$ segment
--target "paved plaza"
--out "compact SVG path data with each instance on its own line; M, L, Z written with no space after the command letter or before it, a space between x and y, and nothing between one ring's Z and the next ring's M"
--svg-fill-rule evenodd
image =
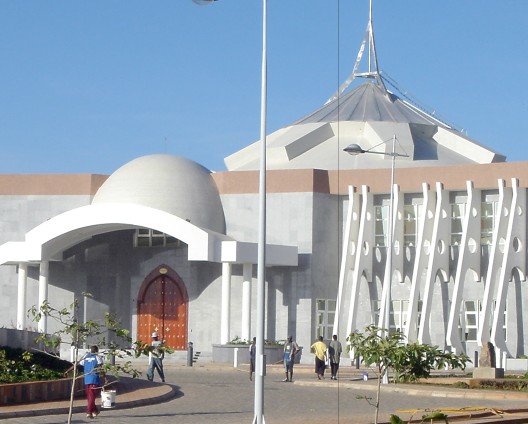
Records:
M246 367L235 368L224 365L205 363L190 367L180 364L166 364L166 384L152 383L141 380L140 385L129 393L117 394L116 409L104 409L95 420L88 419L82 411L84 400L77 400L73 423L100 422L121 424L212 423L218 424L251 423L253 419L254 401L254 385L249 380ZM328 378L319 382L310 366L297 366L293 383L284 383L281 366L269 366L265 380L265 405L264 414L266 423L296 424L305 423L309 424L338 423L360 424L373 422L374 409L363 399L357 399L358 395L375 398L375 380L362 381L362 371L344 366L340 381L333 381ZM452 389L439 386L412 386L392 385L383 386L380 416L380 422L387 422L390 413L396 413L406 420L411 416L409 412L396 412L403 409L472 408L482 408L481 413L492 409L518 411L528 408L528 394ZM33 413L42 415L7 418L8 407L0 408L0 418L3 424L57 424L66 422L67 414L55 407L46 409L44 404L26 406ZM464 421L474 423L515 422L510 419L516 415L507 415L503 418L490 416L484 418ZM414 416L418 419L424 412L417 412ZM473 411L474 416L478 415L479 409ZM454 411L448 416L455 417Z

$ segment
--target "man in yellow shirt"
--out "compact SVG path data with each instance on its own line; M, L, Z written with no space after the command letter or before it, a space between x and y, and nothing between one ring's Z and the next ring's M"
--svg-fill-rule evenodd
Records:
M315 372L317 375L319 380L324 379L324 373L326 366L325 361L327 354L327 347L323 340L323 336L319 336L317 341L313 344L311 346L312 351L315 353Z

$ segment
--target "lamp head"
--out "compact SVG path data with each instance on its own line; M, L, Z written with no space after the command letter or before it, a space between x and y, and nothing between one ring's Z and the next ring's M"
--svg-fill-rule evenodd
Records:
M343 149L346 152L351 155L358 155L364 153L366 153L367 152L363 149L357 144L351 144L349 145Z
M193 2L199 5L206 5L211 3L215 1L218 1L216 0L193 0Z

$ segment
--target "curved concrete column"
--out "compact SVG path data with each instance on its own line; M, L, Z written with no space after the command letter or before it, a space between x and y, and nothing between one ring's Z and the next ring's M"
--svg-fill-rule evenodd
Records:
M244 264L243 267L242 299L242 320L241 337L246 340L250 340L251 334L251 299L252 289L251 285L252 281L252 264Z
M39 278L39 308L47 300L48 296L48 288L49 266L49 261L44 261L40 263ZM38 323L38 331L42 333L47 333L47 317L43 315L41 319Z
M231 264L226 262L222 263L222 282L221 291L222 295L221 300L221 338L220 343L225 344L229 341L230 337L230 333L229 329L230 323L231 294Z
M27 273L28 267L27 263L19 263L18 268L18 282L17 305L17 330L24 330L25 326L26 310L27 284Z

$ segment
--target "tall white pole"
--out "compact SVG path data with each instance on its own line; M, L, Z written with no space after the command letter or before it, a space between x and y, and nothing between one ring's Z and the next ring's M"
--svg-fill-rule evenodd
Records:
M266 246L266 143L266 123L267 101L267 52L266 48L267 34L267 0L263 0L262 5L262 60L261 83L261 121L260 132L261 150L260 167L259 190L259 226L257 276L257 316L256 349L255 392L254 406L255 414L253 423L260 424L264 424L264 379L266 366L264 352L265 308L265 294L266 260L265 250Z
M387 337L390 335L390 321L391 299L392 277L393 269L392 271L393 251L393 232L394 206L394 184L395 162L395 135L392 139L391 162L390 196L389 207L388 240L387 241L387 281L384 283L387 284L386 293L386 299L384 321L385 333ZM388 385L389 381L388 371L386 372L383 378L383 383Z

